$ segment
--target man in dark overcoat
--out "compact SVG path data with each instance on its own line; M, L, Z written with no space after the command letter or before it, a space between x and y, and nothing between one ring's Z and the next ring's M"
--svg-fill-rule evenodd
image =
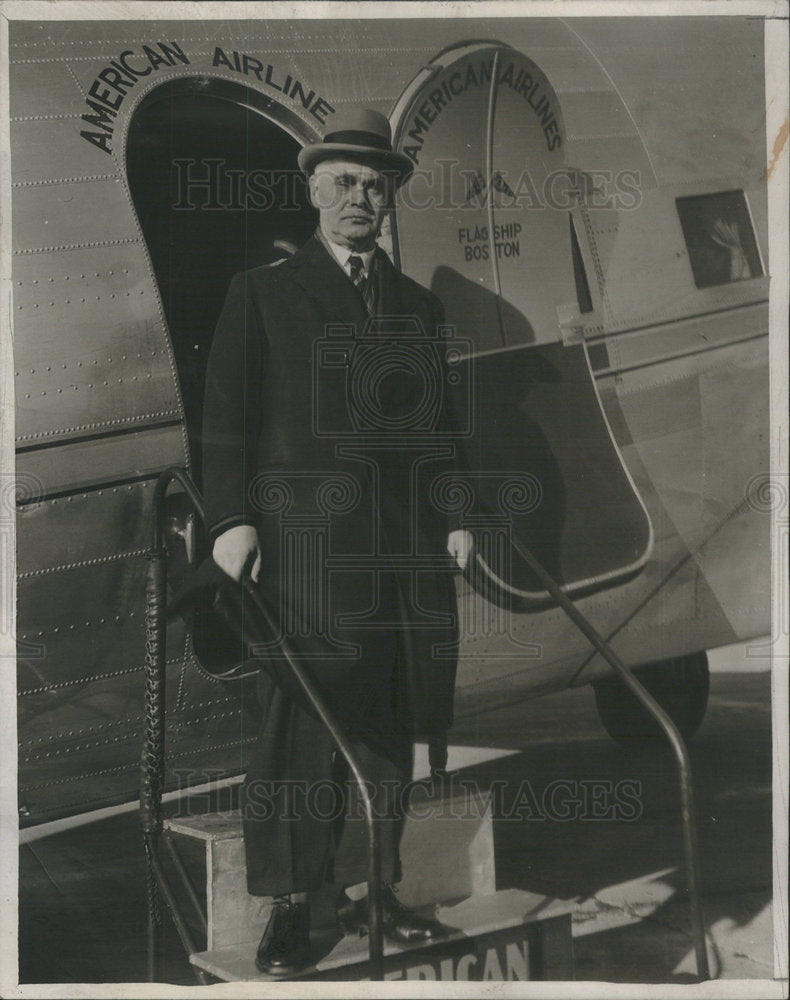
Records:
M204 490L215 563L237 582L248 571L279 622L281 632L347 731L372 789L382 831L383 923L386 936L399 942L431 938L442 929L399 904L391 887L401 878L398 845L403 816L403 789L411 778L413 739L444 736L451 722L457 637L454 571L467 560L472 538L454 526L434 500L438 478L457 467L457 420L450 399L441 303L431 293L398 271L376 241L396 190L412 169L408 158L392 150L389 122L377 112L356 110L340 115L322 142L304 148L298 155L320 223L315 235L290 259L235 275L217 326L208 365L204 415ZM366 840L339 752L280 659L276 636L259 635L252 652L261 665L257 689L264 721L245 776L243 809L248 891L275 898L272 915L257 952L258 969L276 975L291 974L309 963L309 895L329 880L341 887L336 914L344 930L364 932L368 925Z

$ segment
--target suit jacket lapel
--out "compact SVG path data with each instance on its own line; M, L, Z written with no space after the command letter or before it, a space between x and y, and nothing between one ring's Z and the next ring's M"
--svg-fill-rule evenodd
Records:
M291 258L282 265L291 269L294 279L307 295L319 303L327 318L341 323L354 324L360 332L368 318L366 307L360 294L338 263L315 236L311 236L304 246Z
M295 280L306 294L320 304L327 319L356 326L358 331L362 331L369 317L362 297L336 260L314 234L297 253L281 265L290 269ZM378 247L374 259L374 278L376 285L377 316L412 316L418 313L418 302L409 294L405 283L385 252Z

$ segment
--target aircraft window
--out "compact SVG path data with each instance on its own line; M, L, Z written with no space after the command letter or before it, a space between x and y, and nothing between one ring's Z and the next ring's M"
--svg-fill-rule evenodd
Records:
M175 354L187 422L193 475L200 485L201 425L205 367L216 323L232 276L237 272L286 257L304 243L316 226L317 215L307 202L306 184L295 162L301 144L271 119L245 105L243 93L238 101L205 93L180 93L165 84L152 101L140 107L131 124L127 146L127 173L132 197L151 258Z
M734 190L712 194L677 198L676 203L696 287L705 288L761 276L763 271L749 211L743 191Z

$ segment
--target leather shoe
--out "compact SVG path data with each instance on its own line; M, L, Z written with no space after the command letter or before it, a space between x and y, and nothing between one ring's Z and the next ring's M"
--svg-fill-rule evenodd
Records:
M389 940L399 943L412 943L418 941L435 940L446 936L446 930L438 921L420 916L397 900L394 887L386 885L382 887L382 927L384 936ZM336 914L339 926L346 933L357 933L361 936L369 931L369 911L367 895L357 900L351 900L343 890L336 901Z
M309 948L310 916L308 903L295 903L286 898L275 900L271 913L256 953L255 964L259 971L275 976L293 975L303 970L309 963Z

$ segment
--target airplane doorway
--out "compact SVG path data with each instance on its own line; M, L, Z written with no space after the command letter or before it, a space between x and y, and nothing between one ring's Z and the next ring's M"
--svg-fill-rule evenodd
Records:
M239 271L276 261L302 245L314 229L318 218L307 199L306 184L295 160L303 143L317 140L308 127L289 111L243 87L218 80L173 81L156 89L139 107L131 121L126 148L127 175L131 194L152 262L175 355L189 437L192 475L201 487L201 426L205 369L214 329L232 275Z

